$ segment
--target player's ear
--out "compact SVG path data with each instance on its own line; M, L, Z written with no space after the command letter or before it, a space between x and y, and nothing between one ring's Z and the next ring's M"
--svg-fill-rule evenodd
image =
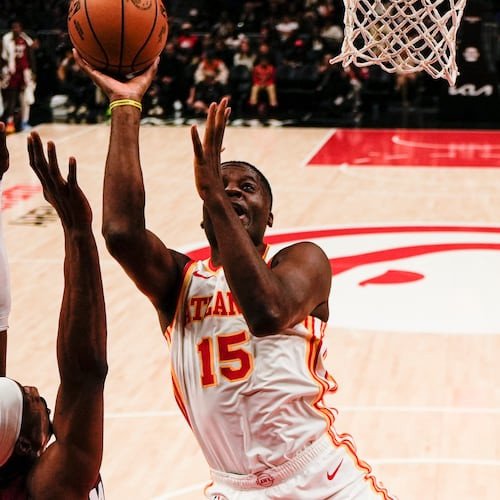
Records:
M269 212L267 223L268 228L273 226L274 216L272 212Z

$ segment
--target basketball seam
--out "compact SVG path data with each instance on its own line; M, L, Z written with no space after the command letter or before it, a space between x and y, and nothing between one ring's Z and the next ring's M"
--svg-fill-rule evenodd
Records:
M152 27L148 36L145 40L143 44L137 52L131 62L131 67L134 68L136 62L141 53L147 45L153 34L156 27L158 15L158 1L155 1L155 16L153 22Z
M105 60L106 67L109 67L109 60L108 55L105 50L103 46L97 36L92 25L92 24L87 8L87 0L84 0L85 10L85 14L91 32L94 38L101 50L104 56ZM98 60L97 58L93 57L93 59Z
M124 0L122 0L121 3L122 7L121 20L121 26L120 47L120 55L119 60L118 71L120 72L122 71L123 63L124 50L125 40L125 9Z

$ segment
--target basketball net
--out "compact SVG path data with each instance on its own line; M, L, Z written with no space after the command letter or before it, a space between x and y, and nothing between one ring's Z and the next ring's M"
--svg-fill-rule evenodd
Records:
M467 0L344 0L345 10L344 20L345 28L344 39L340 55L330 60L332 64L341 62L345 68L352 64L360 67L377 64L390 73L413 73L424 70L434 78L445 78L452 87L459 72L456 63L456 36L465 5Z

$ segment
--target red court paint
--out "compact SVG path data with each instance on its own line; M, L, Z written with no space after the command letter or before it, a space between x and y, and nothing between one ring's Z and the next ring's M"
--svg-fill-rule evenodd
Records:
M42 187L38 185L35 186L31 185L15 185L3 191L2 196L2 210L6 210L10 208L19 202L28 200L33 196L41 191Z
M383 129L336 129L309 161L306 166L338 167L342 166L359 167L437 167L456 168L461 167L500 168L500 131L435 130Z

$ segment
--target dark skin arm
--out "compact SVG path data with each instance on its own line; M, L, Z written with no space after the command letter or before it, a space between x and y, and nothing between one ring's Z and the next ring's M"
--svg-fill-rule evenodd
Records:
M6 144L5 124L0 121L0 180L2 179L4 174L9 169L9 153ZM0 330L0 376L5 376L6 374L7 343L7 330ZM0 265L7 269L7 264L5 262L0 264ZM0 259L3 259L3 255L0 253ZM0 206L1 204L1 198L0 200Z
M65 245L64 290L59 320L57 343L57 358L60 378L53 423L56 440L40 458L29 478L28 486L31 497L35 499L51 499L55 498L78 499L87 498L98 477L102 457L103 435L103 390L107 372L106 349L106 322L104 297L97 249L91 226L92 212L87 200L77 183L75 158L69 158L69 173L66 181L59 171L54 143L48 142L48 162L45 157L41 140L37 133L32 132L27 140L30 164L42 184L45 199L55 208L63 225Z
M253 242L231 205L230 193L225 190L221 175L220 156L225 128L229 112L225 98L219 105L213 103L210 107L202 144L195 125L192 129L196 186L212 225L218 243L212 258L223 266L228 283L242 310L252 333L257 336L264 336L278 332L295 325L311 313L326 321L328 318L328 300L331 283L331 272L328 259L319 247L311 243L301 243L288 247L274 257L271 268L267 266L261 256L265 244Z
M163 331L173 319L184 266L189 261L188 257L166 247L159 238L146 228L144 209L145 205L145 196L144 185L140 162L139 147L140 110L132 106L122 106L112 110L110 140L105 170L103 204L103 234L109 251L121 265L137 286L150 300L158 311L161 326ZM103 91L111 102L118 99L132 99L140 102L151 84L156 72L157 62L142 74L126 82L119 81L94 69L74 51L75 59L82 68Z

